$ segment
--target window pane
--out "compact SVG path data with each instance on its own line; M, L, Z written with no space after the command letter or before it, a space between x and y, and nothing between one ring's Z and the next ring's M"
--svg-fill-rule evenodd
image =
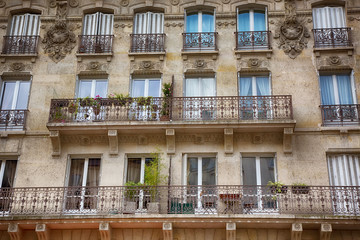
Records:
M239 12L238 19L238 30L239 32L244 31L250 31L250 21L249 12L247 11L242 11L244 12Z
M19 93L18 92L17 104L16 109L27 109L28 100L30 87L30 82L26 81L27 82L20 82Z
M339 97L340 104L353 104L352 91L350 77L349 75L337 75L337 81Z
M261 11L254 11L254 31L266 31L266 30L265 13Z
M202 32L214 32L214 16L212 14L208 13L203 13L202 16Z
M149 89L148 96L156 97L160 97L160 80L149 80Z
M68 186L82 186L83 177L84 165L85 160L83 159L72 159L71 162L71 166L69 178L69 182Z
M243 185L258 185L256 179L256 163L255 158L251 157L247 157L242 159L243 160L242 162L243 180Z
M144 96L145 92L145 80L133 80L132 93L132 97L139 97Z
M270 181L275 182L274 171L274 159L272 158L260 158L260 163L261 181L260 185L268 185L266 184Z
M325 105L331 105L335 104L334 88L333 83L332 77L331 75L329 76L320 76L320 82L321 96L322 104Z
M187 15L186 22L186 31L189 33L193 33L198 32L198 14L196 13L192 14Z
M127 177L126 182L130 182L131 181L136 183L140 182L141 163L141 158L129 158L128 160L127 173Z
M201 96L215 96L216 94L216 83L214 78L202 78L200 83L201 83L200 89L202 90L201 92Z
M90 186L90 187L94 186L98 186L99 184L100 163L100 159L89 159L88 168L87 179L86 186Z
M252 96L252 78L250 77L241 77L240 80L240 85L239 83L240 91L240 96Z
M8 110L13 109L12 103L13 104L14 93L16 82L4 82L3 94L2 96L1 109L4 110Z
M257 77L256 80L256 91L258 96L265 96L270 95L270 89L269 78L267 77Z
M213 185L217 184L215 182L216 179L215 174L215 162L216 164L215 158L204 158L203 156L202 161L202 185Z
M107 95L107 80L98 80L96 81L95 96L92 97L94 97L98 95L103 98L105 98Z
M92 81L90 80L81 80L79 84L79 96L80 98L91 97L91 93Z
M16 173L17 160L7 160L5 164L5 169L2 182L1 187L14 187L15 171Z
M187 161L187 184L190 185L198 185L198 159L196 158L188 158Z

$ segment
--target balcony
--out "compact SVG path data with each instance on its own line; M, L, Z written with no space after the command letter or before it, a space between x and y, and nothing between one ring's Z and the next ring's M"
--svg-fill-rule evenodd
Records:
M201 33L183 33L183 51L217 51L217 43L216 45L217 39L217 32L205 32Z
M236 50L266 50L271 49L270 42L270 31L244 31L242 32L236 32Z
M344 219L345 215L349 217L359 216L360 212L359 200L360 196L360 187L344 186L340 187L324 186L311 186L304 190L299 190L294 187L286 187L284 191L275 191L267 186L219 185L217 186L146 186L72 187L2 188L0 194L0 217L27 216L37 216L41 217L52 216L69 216L89 214L95 217L100 216L124 216L121 214L161 214L165 217L172 217L176 214L189 214L202 216L209 215L222 217L227 216L254 214L264 214L269 217L274 216L293 214L302 217L326 216L333 217L340 216Z
M128 98L121 101L114 99L102 99L95 105L84 102L85 99L52 99L50 108L49 123L95 122L126 121L143 121L154 122L165 121L171 123L178 121L185 122L199 122L208 121L212 122L223 121L236 121L249 121L251 122L293 120L292 103L291 96L285 95L278 96L254 96L249 97L233 96L209 97L196 97L150 98Z
M0 110L0 131L12 130L16 130L21 131L25 130L26 119L27 115L27 110Z
M80 35L79 38L79 46L78 53L83 54L99 54L103 53L108 54L112 54L113 36L114 35Z
M314 47L317 48L327 48L348 47L352 47L351 34L351 28L325 28L321 29L313 29L314 37Z
M165 47L164 49L165 43L165 34L130 34L131 40L131 45L130 52L134 53L155 52L165 52Z
M322 105L320 106L322 115L322 121L324 126L337 125L337 126L352 125L359 125L360 123L360 104L350 104L346 105Z
M39 36L4 36L4 40L2 54L37 54L37 49Z

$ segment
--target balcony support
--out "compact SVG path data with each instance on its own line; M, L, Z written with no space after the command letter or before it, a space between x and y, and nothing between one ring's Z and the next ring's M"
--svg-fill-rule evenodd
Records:
M99 224L99 231L101 239L102 240L111 240L111 235L112 229L109 223L108 222L104 222Z
M236 223L226 223L226 240L234 240L238 239L236 237Z
M36 227L35 231L37 235L38 239L39 240L49 240L50 238L50 229L45 225L47 224L37 224Z
M293 140L294 138L293 132L293 128L284 128L283 143L283 149L284 153L292 153Z
M172 223L163 223L163 228L162 226L163 234L163 239L166 240L173 240L173 234Z
M117 130L108 130L109 145L110 151L109 150L110 155L118 155L118 135Z
M166 138L167 150L167 154L175 154L175 148L176 150L175 141L175 129L166 129Z
M10 235L10 239L13 240L20 240L22 239L22 235L23 231L22 230L17 223L10 223L8 227L8 234Z
M52 145L53 151L52 156L55 157L59 157L61 153L61 145L60 132L58 131L50 131L50 137Z
M302 232L303 232L303 228L301 223L294 223L292 224L291 235L291 240L301 240Z
M320 235L320 240L330 240L330 238L332 231L332 225L330 224L321 224Z
M224 131L224 145L225 153L230 154L234 153L233 152L233 129L229 128L225 128Z

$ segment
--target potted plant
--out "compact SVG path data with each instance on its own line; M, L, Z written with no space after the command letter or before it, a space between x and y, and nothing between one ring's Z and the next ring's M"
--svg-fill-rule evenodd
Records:
M57 107L53 116L53 121L55 122L59 122L64 123L66 119L66 116L62 113L61 108L62 107Z
M115 106L126 106L126 105L129 101L129 96L128 94L124 95L124 94L113 93L109 95L108 98L115 100L113 103Z
M150 195L150 201L147 205L148 212L151 213L159 213L160 208L159 199L159 190L157 186L162 184L166 184L167 176L163 175L162 172L165 167L162 163L161 153L160 150L155 151L157 152L152 153L152 159L153 159L149 164L145 165L145 170L144 183L146 191L147 192L145 193Z
M171 103L170 103L172 95L172 87L170 83L164 83L163 86L162 91L164 96L162 106L161 114L160 119L160 121L169 121L170 119L170 108L169 108Z
M100 114L101 106L101 101L102 97L101 99L100 95L97 95L93 100L92 104L92 108L95 115L99 115Z
M269 181L267 185L270 189L273 194L282 193L287 193L288 187L289 186L285 186L283 183L279 182L275 182Z
M291 187L292 193L295 194L308 194L310 190L309 186L303 183L293 183Z
M137 203L136 198L139 194L141 189L143 189L140 187L144 185L143 184L139 182L137 183L130 181L125 184L124 197L125 195L124 204L124 213L135 213L135 212L137 208Z
M77 99L80 101L80 106L83 107L91 107L93 104L94 99L89 97L84 97L86 98L81 98Z
M70 114L77 113L78 107L78 100L72 101L71 99L68 105L68 111Z

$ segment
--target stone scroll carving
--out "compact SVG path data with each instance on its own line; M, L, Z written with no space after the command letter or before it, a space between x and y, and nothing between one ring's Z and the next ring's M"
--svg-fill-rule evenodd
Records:
M305 26L305 19L300 20L296 15L295 3L293 3L293 0L287 0L285 3L285 19L277 24L278 29L276 31L274 38L279 40L278 47L282 49L290 58L295 59L302 51L307 46L308 40L310 37L308 30Z
M65 55L70 53L75 46L76 42L76 37L72 30L73 30L68 24L66 20L67 10L67 1L63 2L57 2L57 19L54 25L50 27L50 28L46 33L44 37L42 42L45 53L48 53L50 58L57 63L67 56Z

